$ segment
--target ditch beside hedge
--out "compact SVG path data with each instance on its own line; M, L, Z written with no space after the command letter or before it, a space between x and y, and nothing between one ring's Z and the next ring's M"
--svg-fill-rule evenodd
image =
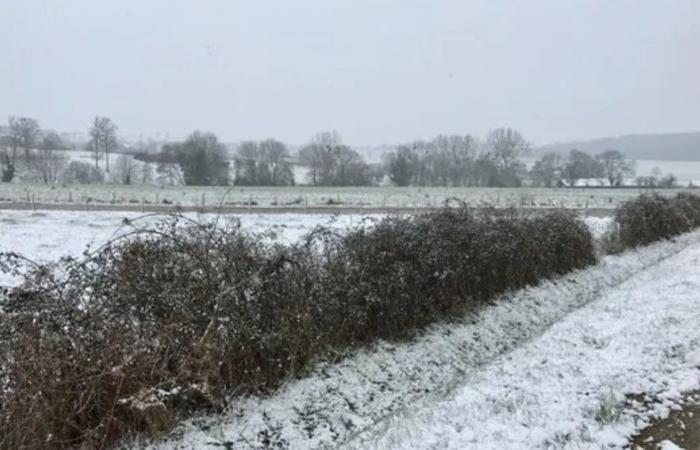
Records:
M132 231L83 259L66 258L52 265L32 267L21 286L0 296L0 449L64 448L72 446L103 447L133 433L160 434L179 419L197 411L220 409L232 394L267 394L289 377L303 377L317 361L339 358L354 348L370 345L380 339L404 339L434 322L454 318L487 304L500 294L595 263L592 235L584 224L571 214L556 211L535 217L493 212L475 214L462 206L413 217L391 217L341 233L319 227L295 245L270 244L262 236L245 233L235 221L223 227L175 216L147 229L131 224ZM20 255L4 254L0 264L6 270L22 270L26 262Z

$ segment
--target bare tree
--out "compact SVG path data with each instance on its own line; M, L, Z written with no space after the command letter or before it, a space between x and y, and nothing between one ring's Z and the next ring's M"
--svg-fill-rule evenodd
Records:
M41 132L38 122L34 119L30 118L9 116L9 121L10 137L14 142L14 146L24 149L25 161L28 168L30 164L31 151L35 145L38 138Z
M114 179L119 180L122 184L129 185L132 183L133 173L135 168L134 159L132 155L126 155L122 154L116 159L115 164Z
M0 163L2 166L1 178L2 182L11 182L14 177L16 168L17 150L17 146L14 140L10 136L6 137L0 137Z
M531 175L533 179L533 183L540 186L548 187L553 187L561 180L564 169L565 162L561 155L554 152L549 152L542 156L542 158L535 163L531 171Z
M392 182L398 185L443 186L470 186L479 184L482 180L483 173L479 173L477 161L477 153L478 143L477 139L469 135L439 135L428 141L416 141L410 144L400 146L394 151L387 153L384 157L384 168Z
M294 180L292 167L289 161L289 153L286 147L282 142L272 139L267 139L259 143L259 150L264 161L267 166L269 175L269 184L275 186L294 185Z
M185 185L228 185L230 180L229 167L226 147L220 143L216 135L208 132L196 131L189 135L185 142L172 145L168 151L164 146L164 152L172 152L176 161L182 169Z
M369 165L367 165L359 153L347 146L340 146L335 153L335 160L334 169L331 178L326 180L326 185L347 186L366 186L372 184L372 178Z
M590 155L588 153L574 149L571 149L568 160L563 172L563 177L567 180L570 187L574 187L579 180L589 178L600 178L604 176L604 170L601 163Z
M657 166L652 168L649 176L638 176L635 181L638 186L645 187L657 187L661 178L662 174L662 170Z
M71 161L63 172L62 175L64 182L85 184L92 183L99 183L104 181L104 175L99 168L93 167L89 164L81 161Z
M530 144L519 131L509 128L501 128L490 131L487 137L487 144L491 155L498 168L503 172L510 172L515 169L521 157L525 155L530 149Z
M140 180L141 184L154 184L154 172L153 168L151 164L147 162L142 162L140 166L139 174L140 176Z
M658 186L664 188L672 188L676 186L677 184L677 178L674 174L670 173L669 173L658 181Z
M624 155L620 152L616 150L607 150L595 156L602 166L604 174L611 186L620 186L624 178L634 176L634 162L625 159Z
M314 185L325 186L359 186L370 185L377 178L358 152L343 144L339 134L335 131L320 133L314 136L309 144L299 151L299 157L302 162L309 167L309 173Z
M419 156L416 151L409 146L405 145L400 145L393 151L388 153L383 156L384 166L391 182L398 186L408 186L415 182L415 178L417 173L420 162Z
M90 139L89 145L91 150L95 153L95 167L99 169L99 155L104 153L106 166L105 171L109 174L109 154L114 152L118 147L118 141L117 132L118 128L108 117L95 116L89 131Z
M301 162L309 168L309 174L314 185L322 184L321 180L330 178L333 168L335 158L334 154L338 149L342 143L342 139L337 131L332 131L328 132L323 132L316 134L306 146L299 151L299 158Z
M30 168L37 178L46 184L57 182L69 159L62 152L66 149L66 145L60 137L54 132L48 132L39 145L36 151L31 158Z
M259 161L260 157L259 152L258 143L254 141L243 141L238 147L235 152L234 159L234 184L239 185L259 185Z

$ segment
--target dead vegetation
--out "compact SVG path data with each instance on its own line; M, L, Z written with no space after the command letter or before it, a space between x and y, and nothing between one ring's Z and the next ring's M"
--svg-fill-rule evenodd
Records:
M319 227L296 245L268 244L262 237L245 233L237 223L198 223L177 214L149 229L130 222L129 232L80 260L67 258L49 266L33 266L18 255L3 254L3 269L25 273L21 286L0 295L0 359L2 363L0 399L0 448L60 448L76 445L100 448L130 433L144 432L156 435L195 410L220 408L231 394L271 392L287 376L302 376L316 360L336 358L350 349L381 339L400 339L431 323L483 305L501 293L594 263L593 243L586 226L570 214L556 212L537 217L523 217L513 212L472 214L466 207L460 207L409 218L392 217L342 233Z
M668 239L694 229L700 226L700 196L684 193L679 193L674 197L665 197L657 194L647 195L642 195L636 199L625 202L615 211L615 226L604 237L603 241L604 247L608 253L618 253L626 249L646 245L659 240Z

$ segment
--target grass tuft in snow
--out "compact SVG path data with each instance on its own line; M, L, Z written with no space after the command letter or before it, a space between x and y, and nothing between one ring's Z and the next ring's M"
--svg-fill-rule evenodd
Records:
M596 421L602 424L607 425L615 423L619 421L623 410L622 406L612 391L611 391L602 397L600 403L595 412L595 417Z

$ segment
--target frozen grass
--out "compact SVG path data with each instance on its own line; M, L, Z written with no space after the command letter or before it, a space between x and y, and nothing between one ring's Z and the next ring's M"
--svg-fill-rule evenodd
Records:
M125 218L131 220L144 216L138 213L92 211L88 212L58 211L33 212L8 210L0 212L0 251L14 251L36 261L54 261L65 255L79 257L88 247L96 248L118 233ZM348 215L269 214L233 215L225 215L220 219L221 223L238 218L245 229L251 232L269 232L269 238L284 243L294 242L317 226L322 225L338 229L343 229L357 224L364 220L371 220L382 216L376 215L364 216ZM192 213L186 215L203 221L216 220L216 215L200 215ZM12 278L0 272L0 285L11 283ZM155 223L163 216L151 215L145 222Z
M573 448L623 448L634 432L645 425L650 415L664 415L682 399L682 392L696 388L700 382L700 366L692 356L700 344L700 299L697 294L700 284L697 268L700 261L699 233L694 233L691 247L630 279L600 296L595 301L557 323L539 338L471 373L465 383L446 399L424 402L366 434L367 440L355 446L366 448ZM658 403L645 411L629 408L624 399L641 393L656 399Z
M270 207L277 206L298 207L301 211L306 206L321 206L333 203L337 206L391 207L416 208L441 206L447 199L456 198L466 201L470 206L491 205L501 208L506 207L548 208L556 207L610 209L640 194L640 189L581 188L569 189L523 188L493 188L359 187L330 188L312 187L201 187L134 185L129 186L113 184L57 186L19 183L1 183L0 188L0 203L27 202L82 205L91 204L114 204L127 205L156 204L160 205L169 204L199 207L204 206L215 207L221 204L225 206L245 206L252 200L254 207ZM660 191L665 195L683 191L674 189Z

